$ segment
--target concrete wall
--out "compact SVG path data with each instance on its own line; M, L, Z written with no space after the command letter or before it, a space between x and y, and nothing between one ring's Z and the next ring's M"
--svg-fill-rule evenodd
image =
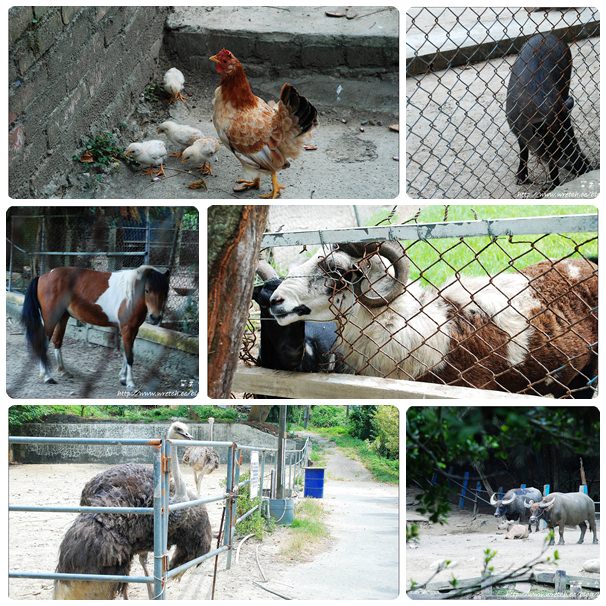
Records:
M170 9L166 7L50 7L46 6L28 7L19 6L9 9L9 159L10 171L9 194L16 198L50 196L59 194L73 161L72 156L78 152L89 134L112 130L129 115L139 94L149 81L154 71L162 42L164 24Z
M153 449L147 446L110 445L30 444L30 445L12 445L12 461L24 463L89 463L114 464L130 462L143 463L152 463ZM24 424L15 435L45 437L117 438L130 439L152 439L164 436L170 423L144 424L105 422L91 422L87 423L38 423ZM234 441L242 445L263 446L277 448L277 438L247 425L214 423L214 441ZM210 440L209 424L188 424L190 431L196 440ZM227 461L227 447L216 447L222 463ZM287 448L295 448L295 442L287 439ZM249 461L249 451L244 451L244 461Z

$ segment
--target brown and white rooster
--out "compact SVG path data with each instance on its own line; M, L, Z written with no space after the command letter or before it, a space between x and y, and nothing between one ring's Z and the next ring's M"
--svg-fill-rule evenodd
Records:
M289 160L297 157L303 149L306 137L302 136L317 125L317 110L289 84L282 85L279 102L271 105L254 95L240 61L229 50L223 49L209 59L216 64L216 71L221 77L220 85L215 91L213 121L219 138L231 150L241 163L248 178L239 180L233 191L242 191L252 188L258 189L260 184L260 173L271 173L273 191L260 197L264 198L277 198L284 187L278 181L276 172L290 166Z

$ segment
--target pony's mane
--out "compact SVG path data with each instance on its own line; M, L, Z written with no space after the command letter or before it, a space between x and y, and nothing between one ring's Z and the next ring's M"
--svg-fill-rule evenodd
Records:
M137 268L121 270L113 273L119 276L121 279L128 305L131 306L135 295L135 288L138 280L145 279L146 283L152 291L162 293L166 298L169 288L169 280L168 276L162 273L154 267L149 265L143 265Z

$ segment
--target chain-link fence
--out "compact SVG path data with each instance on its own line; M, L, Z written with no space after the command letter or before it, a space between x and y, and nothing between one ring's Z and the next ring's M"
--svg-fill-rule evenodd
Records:
M316 366L312 368L272 366L284 370L331 371L444 385L559 398L592 398L597 392L597 311L598 299L597 258L597 214L455 221L421 222L418 214L405 224L342 230L265 234L264 247L290 245L305 249L313 244L322 244L318 253L303 252L308 259L290 271L284 281L272 286L271 304L258 312L255 304L243 342L241 358L246 364L258 364L260 333L266 332L265 351L274 344L282 365L287 351L295 350L299 338L299 355L315 355ZM294 325L332 324L334 337L329 351L324 351L308 334L276 331L275 316Z
M197 336L199 330L198 311L199 295L198 230L178 228L170 212L164 217L151 218L145 212L137 213L137 218L97 214L33 214L22 208L9 210L7 232L7 291L25 292L31 279L59 266L79 267L111 272L147 265L170 270L170 287L162 326Z
M7 392L14 398L39 398L193 397L197 393L198 376L199 288L198 279L199 247L197 213L194 209L173 209L162 207L51 208L47 209L12 207L7 215L6 269L7 309ZM32 280L56 268L78 268L109 272L138 268L150 264L161 273L152 272L158 283L146 282L151 302L166 286L164 271L170 270L167 297L160 323L149 314L151 323L143 324L134 313L118 327L108 323L104 312L99 314L101 296L117 291L96 276L62 291L61 277L52 288L36 289L43 330L33 320L31 295L24 296ZM119 277L113 284L128 298L130 291ZM79 276L78 272L59 275ZM54 351L52 360L46 356Z
M498 8L420 8L408 10L406 36L407 66L407 191L413 198L521 198L542 196L558 184L599 166L599 11L589 8L551 9ZM599 191L591 179L585 190L576 193L575 197L595 197ZM529 161L527 171L523 166L527 157Z

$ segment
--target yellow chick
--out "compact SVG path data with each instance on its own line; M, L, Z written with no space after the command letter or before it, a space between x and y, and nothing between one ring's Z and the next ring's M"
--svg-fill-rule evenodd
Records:
M164 142L160 140L149 140L145 141L132 143L125 149L125 155L131 157L140 164L149 167L143 172L146 174L161 176L165 176L163 164L167 155L167 150ZM158 170L154 170L154 167L159 167Z
M174 103L177 101L184 101L186 100L182 93L184 87L185 79L183 73L178 69L173 67L164 74L163 85L164 89L169 93L170 97L169 103Z
M171 144L181 147L183 149L189 146L197 139L203 136L202 131L194 127L177 123L172 121L164 121L158 128L158 133L165 135ZM177 157L181 157L181 151L170 154L172 156Z
M185 163L198 165L203 175L212 174L210 161L218 150L221 144L218 138L212 137L201 137L193 142L193 144L184 150L181 157L181 161Z

